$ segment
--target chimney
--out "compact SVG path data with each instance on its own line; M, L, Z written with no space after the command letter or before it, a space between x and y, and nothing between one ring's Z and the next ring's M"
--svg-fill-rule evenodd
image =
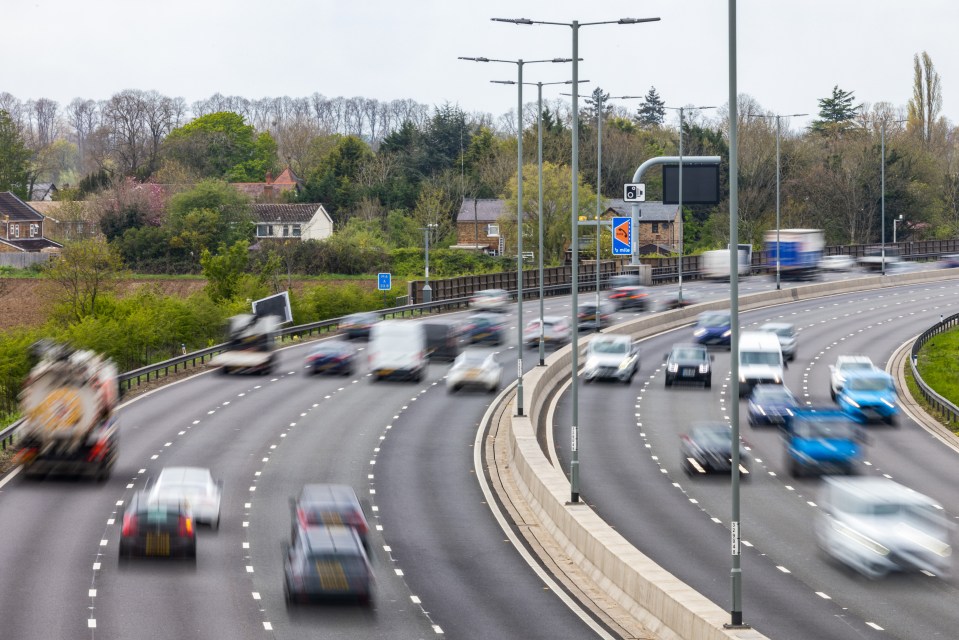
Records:
M272 184L274 180L273 181L273 176L271 171L267 170L265 178L265 182L268 184Z

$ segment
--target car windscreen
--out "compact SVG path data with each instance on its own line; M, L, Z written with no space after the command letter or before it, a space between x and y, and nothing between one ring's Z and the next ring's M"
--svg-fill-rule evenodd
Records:
M890 385L889 380L883 377L860 377L856 376L849 379L846 384L847 389L855 391L880 391L890 389Z
M725 314L707 314L702 316L701 316L698 322L699 326L712 328L715 327L720 327L729 326L730 322L730 316Z
M600 340L594 341L590 344L590 351L594 353L605 354L620 354L625 355L629 350L629 343L624 341L615 341Z
M781 357L779 353L768 351L742 351L740 354L740 363L743 365L758 365L779 366L781 363Z
M672 357L675 360L690 361L706 361L706 352L699 349L677 349L672 352Z
M796 436L803 439L817 439L850 440L855 439L856 435L856 428L851 422L844 420L796 420L793 424L792 430Z
M756 402L762 404L796 404L795 398L784 388L779 387L775 389L764 389L754 391L753 397Z

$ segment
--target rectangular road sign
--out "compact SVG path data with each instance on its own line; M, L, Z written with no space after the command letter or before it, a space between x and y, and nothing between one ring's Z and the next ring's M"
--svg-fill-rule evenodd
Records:
M378 290L387 291L391 289L391 273L378 273Z
M612 220L612 254L616 256L632 254L632 227L631 218L627 217L614 217Z
M624 202L645 202L645 183L628 183L624 185Z

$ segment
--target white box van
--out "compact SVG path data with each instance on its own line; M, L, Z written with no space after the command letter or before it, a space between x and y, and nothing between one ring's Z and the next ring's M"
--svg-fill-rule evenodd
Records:
M739 361L739 396L744 397L751 393L753 386L760 384L783 384L784 361L778 336L774 333L754 331L744 331L740 336L738 355Z
M373 382L386 378L393 378L416 381L420 381L428 364L427 355L427 341L425 327L419 321L403 320L385 320L374 325L371 329L368 347L368 360Z

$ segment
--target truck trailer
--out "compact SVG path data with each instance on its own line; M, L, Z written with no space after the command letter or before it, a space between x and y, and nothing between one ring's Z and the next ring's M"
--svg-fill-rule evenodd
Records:
M770 272L775 275L777 268L777 254L781 280L813 280L819 278L819 266L825 245L824 234L821 229L780 229L778 233L778 247L776 230L767 231L765 235L766 265Z

